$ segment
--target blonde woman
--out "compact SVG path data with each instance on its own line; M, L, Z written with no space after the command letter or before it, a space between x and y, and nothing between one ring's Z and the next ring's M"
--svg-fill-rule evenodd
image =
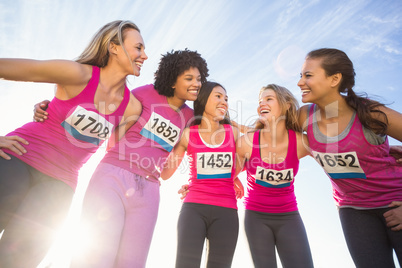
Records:
M51 115L45 122L30 122L0 138L0 230L4 230L0 243L0 267L36 267L45 255L51 243L55 231L67 214L77 182L78 172L81 167L97 149L110 135L117 126L130 125L130 117L139 115L141 111L141 104L130 92L126 86L126 76L131 75L139 76L142 64L148 58L144 51L145 47L139 28L131 21L114 21L107 24L97 32L86 49L76 61L58 60L0 59L0 77L9 80L54 83L58 86L54 97L47 110Z
M270 84L260 90L258 112L259 118L254 130L247 133L236 142L236 152L239 163L236 167L236 175L245 167L247 174L247 188L244 199L245 209L245 229L253 261L255 267L268 267L273 268L277 267L275 250L277 251L283 267L313 267L313 263L309 245L304 225L298 210L294 188L294 180L299 168L299 159L309 154L308 148L300 130L297 113L298 103L290 91L283 87L274 84Z

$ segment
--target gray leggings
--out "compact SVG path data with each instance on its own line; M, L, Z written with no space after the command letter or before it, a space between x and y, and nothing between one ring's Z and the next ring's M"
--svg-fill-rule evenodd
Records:
M6 160L0 157L0 233L4 228L4 233L0 240L0 267L14 268L15 267L36 267L44 257L49 249L61 224L66 217L73 197L73 189L65 183L44 174L14 157L10 160Z
M275 246L277 250L283 267L288 268L296 267L301 268L313 267L313 263L309 245L304 225L298 211L283 213L265 213L249 210L245 210L245 229L254 265L257 268L277 268Z
M378 267L385 268L394 268L395 266L393 258L393 250L395 250L400 265L402 265L402 231L393 231L387 226L383 214L392 208L369 209L361 210L350 208L339 208L339 214L346 242L352 258L357 268L374 268Z
M193 203L184 203L180 212L178 223L178 240L176 264L176 268L199 268L200 266L203 247L205 239L207 239L207 259L206 263L208 268L230 268L232 261L237 241L239 226L237 211L236 209L228 208L217 206Z

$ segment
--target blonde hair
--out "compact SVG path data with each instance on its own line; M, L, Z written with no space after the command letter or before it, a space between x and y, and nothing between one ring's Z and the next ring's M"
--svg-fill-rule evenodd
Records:
M95 34L89 44L81 54L76 60L76 62L84 64L94 65L99 67L103 67L108 64L109 54L109 46L111 42L117 45L121 45L128 58L129 56L126 50L123 45L124 37L124 31L128 29L133 29L139 32L141 31L139 29L133 22L129 21L116 20L105 25Z
M277 99L282 110L282 115L285 115L285 121L286 129L290 129L301 133L301 128L298 122L298 111L299 107L298 102L295 98L293 94L286 88L275 84L270 84L261 88L259 96L265 91L269 89L273 90L276 94ZM263 122L257 121L255 125L255 129L261 129L264 127ZM288 107L289 104L289 109Z

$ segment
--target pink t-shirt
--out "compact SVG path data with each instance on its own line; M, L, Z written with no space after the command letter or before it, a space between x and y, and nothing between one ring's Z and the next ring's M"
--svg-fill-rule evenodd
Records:
M120 141L112 148L107 153L101 162L108 163L127 170L150 180L157 180L160 176L160 170L168 155L178 141L181 136L183 129L187 126L187 122L194 116L193 110L185 104L181 107L179 111L176 111L169 106L166 96L158 94L153 85L149 84L132 90L133 95L142 103L142 112L140 117L135 124L131 127Z
M94 97L99 83L100 71L99 67L93 66L92 76L84 90L76 96L68 100L62 100L55 98L50 102L47 111L49 114L48 119L43 122L30 122L8 134L6 136L16 135L26 139L30 145L23 145L27 149L27 153L21 156L4 149L5 152L16 157L45 174L60 180L71 186L74 190L77 184L78 172L82 166L106 139L110 136L112 132L121 120L130 98L130 92L128 88L125 88L124 99L116 110L112 114L106 115L99 112L94 105Z
M313 156L316 160L324 169L327 174L331 179L333 190L333 196L337 205L341 207L372 208L376 208L385 207L393 201L402 201L402 167L393 157L389 155L389 147L388 138L382 145L373 145L368 142L364 135L362 126L357 115L349 132L343 139L330 143L321 143L316 140L313 130L313 121L314 105L311 105L309 113L309 123L307 133Z
M283 162L276 164L270 164L262 160L260 150L260 129L254 133L253 140L253 146L252 153L249 160L245 164L247 172L247 190L244 199L245 209L267 213L284 213L298 210L294 189L294 179L298 171L299 165L299 160L297 154L297 141L295 132L292 130L288 130L289 142L286 158Z
M183 202L199 203L237 209L237 203L234 188L233 178L235 170L235 142L232 129L230 125L224 125L225 135L224 141L220 146L212 147L204 142L201 138L198 129L198 125L190 126L190 132L189 143L187 149L187 153L189 161L190 172L189 185L189 192Z

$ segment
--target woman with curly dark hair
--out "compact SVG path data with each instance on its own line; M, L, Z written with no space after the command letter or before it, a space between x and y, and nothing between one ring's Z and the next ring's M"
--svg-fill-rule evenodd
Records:
M119 142L108 151L91 178L84 200L82 217L89 225L92 237L91 257L85 256L72 267L145 267L153 233L157 218L159 205L159 185L160 167L179 139L183 130L193 115L193 110L187 106L184 102L196 100L200 88L208 75L207 63L196 51L183 50L173 51L162 56L158 69L155 73L155 85L150 84L135 89L131 92L142 103L142 112L140 117Z
M88 251L73 258L72 267L145 267L153 233L157 218L159 205L159 185L160 168L170 152L178 141L189 120L194 116L193 110L184 103L196 100L199 91L208 74L208 70L206 62L199 53L185 49L166 53L161 59L155 75L155 83L139 87L131 91L141 104L142 112L140 118L131 118L136 122L126 132L122 138L116 135L117 143L113 146L109 144L110 148L93 174L88 186L83 202L82 221L88 228L90 243ZM37 120L41 117L37 110L35 116Z

